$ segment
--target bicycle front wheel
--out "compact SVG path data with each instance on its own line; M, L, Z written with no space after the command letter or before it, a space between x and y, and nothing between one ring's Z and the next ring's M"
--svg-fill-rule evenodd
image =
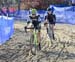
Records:
M37 35L35 31L34 30L34 34L31 36L30 41L30 43L31 47L30 45L31 53L34 55L36 55L37 51L38 44L37 41Z
M30 40L30 49L32 54L35 55L36 54L36 50L34 46L35 46L34 41L34 35L31 35Z

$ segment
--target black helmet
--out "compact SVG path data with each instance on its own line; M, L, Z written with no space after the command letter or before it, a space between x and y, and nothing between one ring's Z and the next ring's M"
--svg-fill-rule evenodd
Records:
M52 11L52 9L50 8L48 8L47 11Z
M48 8L47 11L51 11L52 14L53 12L52 8Z

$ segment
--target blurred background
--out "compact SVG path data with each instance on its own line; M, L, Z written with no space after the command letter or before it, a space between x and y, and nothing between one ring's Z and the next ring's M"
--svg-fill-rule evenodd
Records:
M38 9L45 9L51 4L57 4L68 5L72 5L72 1L70 0L0 0L0 7L6 6L4 7L8 6L11 7L12 6L16 9L28 9L32 7L33 6L34 6Z

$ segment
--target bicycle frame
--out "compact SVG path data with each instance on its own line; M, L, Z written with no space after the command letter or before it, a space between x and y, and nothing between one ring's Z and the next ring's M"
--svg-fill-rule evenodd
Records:
M35 28L33 32L34 38L34 42L37 47L38 44L37 33Z
M30 46L31 44L30 48L32 53L35 54L36 54L38 45L39 43L38 44L38 40L37 36L38 38L37 33L39 31L34 28L25 28L28 29L33 29L32 33L31 31L32 34L30 38ZM33 43L35 48L35 53L33 53L32 48L33 48L31 43ZM26 31L26 30L25 29L25 31ZM33 37L32 38L32 36L33 36Z

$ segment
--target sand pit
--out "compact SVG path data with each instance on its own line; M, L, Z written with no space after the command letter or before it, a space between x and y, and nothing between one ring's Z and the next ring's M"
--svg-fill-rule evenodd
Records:
M44 38L44 41L41 42L42 48L42 50L40 51L38 51L37 55L32 55L30 52L29 40L27 40L31 37L29 37L30 35L25 33L24 31L24 27L26 24L26 23L22 21L22 22L20 21L16 21L14 27L15 27L15 31L14 34L11 39L1 46L0 51L0 62L75 62L75 25L63 24L56 24L55 28L55 32L57 40L53 42L57 42L59 43L55 44L54 45L52 48L50 47L51 45L50 41L46 32L45 28L44 27L42 31L41 29L41 35L44 36L45 40Z

